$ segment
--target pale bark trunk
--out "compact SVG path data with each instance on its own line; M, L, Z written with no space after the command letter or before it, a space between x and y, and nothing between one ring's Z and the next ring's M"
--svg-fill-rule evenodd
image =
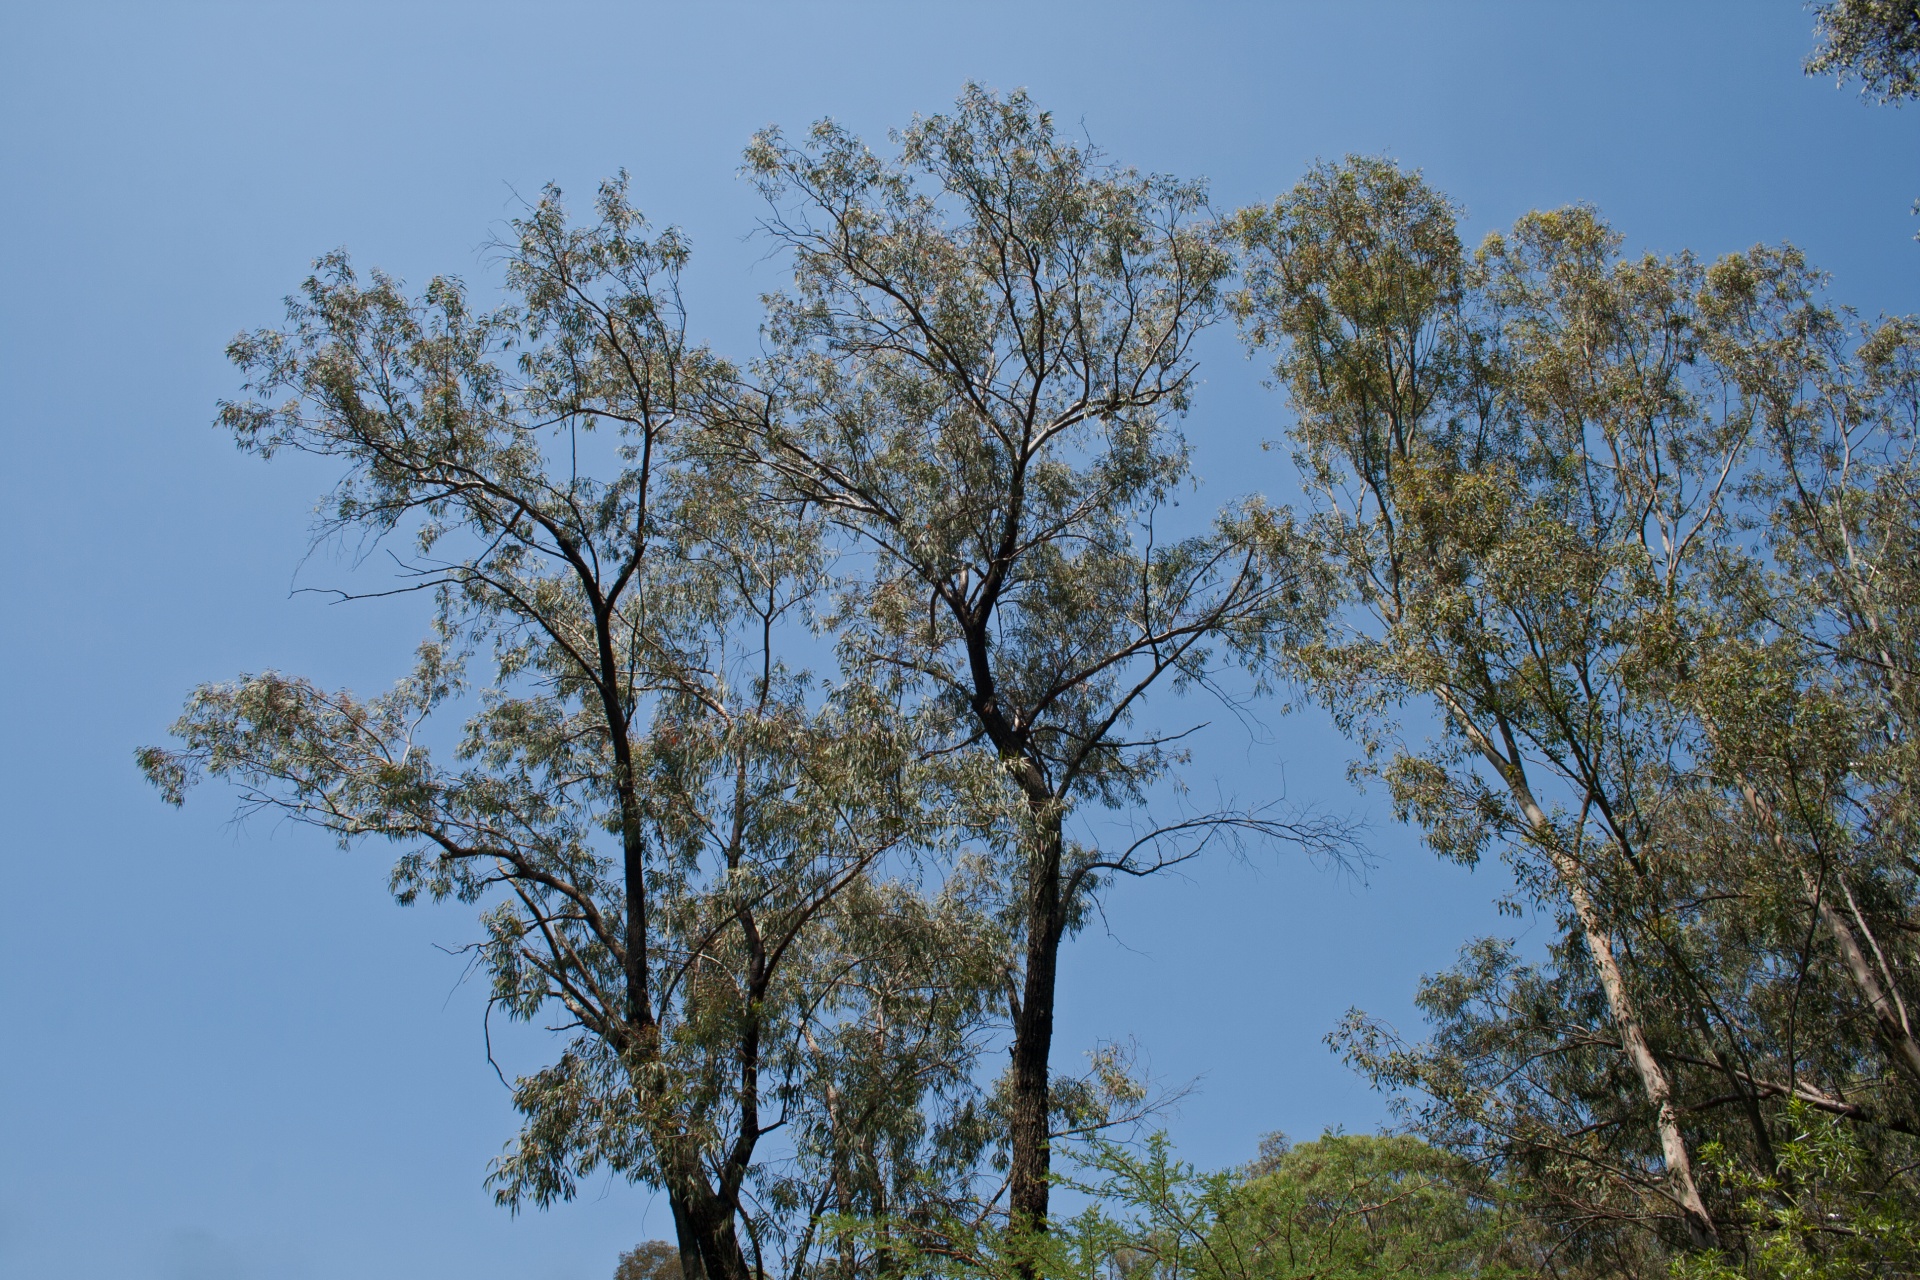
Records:
M1532 795L1517 755L1510 759L1456 702L1443 696L1443 702L1481 754L1499 774L1537 834L1579 920L1587 950L1598 972L1611 1016L1648 1103L1654 1108L1656 1128L1669 1181L1669 1195L1680 1209L1692 1246L1702 1249L1719 1247L1718 1231L1700 1193L1678 1117L1671 1080L1649 1045L1643 1024L1617 962L1609 932L1587 889L1577 864L1556 844L1549 819Z
M1877 1032L1896 1070L1903 1076L1916 1097L1920 1097L1920 1039L1916 1039L1906 1009L1892 983L1890 972L1884 984L1874 961L1881 958L1877 947L1871 960L1862 946L1852 924L1836 909L1814 875L1797 859L1769 801L1748 781L1741 780L1742 795L1781 858L1795 866L1811 903L1835 942L1845 967L1871 1010ZM1863 933L1866 928L1849 893L1848 904Z
M1691 1239L1695 1248L1718 1248L1718 1232L1698 1190L1667 1074L1652 1052L1640 1019L1615 958L1611 939L1574 865L1557 853L1551 857L1580 921L1587 948L1598 972L1612 1017L1649 1102L1654 1108L1663 1157ZM1544 826L1544 816L1528 802L1530 821Z
M1809 892L1823 924L1833 936L1847 969L1873 1013L1877 1030L1896 1069L1905 1077L1910 1088L1920 1095L1920 1040L1916 1040L1904 1007L1897 994L1883 984L1845 917L1836 910L1808 873L1803 872Z

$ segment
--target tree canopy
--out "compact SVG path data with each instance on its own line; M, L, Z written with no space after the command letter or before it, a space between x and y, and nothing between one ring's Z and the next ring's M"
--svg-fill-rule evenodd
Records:
M1859 80L1863 93L1883 103L1898 103L1920 95L1920 7L1911 0L1830 0L1815 7L1818 47L1806 65L1809 74L1831 74L1842 80Z
M393 895L472 903L491 1012L553 1028L552 1059L512 1083L521 1128L488 1175L503 1206L550 1205L601 1167L664 1193L677 1236L627 1253L618 1274L696 1280L937 1275L1255 1280L1391 1276L1849 1276L1914 1274L1920 1195L1920 865L1914 804L1920 655L1920 322L1855 316L1792 246L1636 255L1592 207L1536 211L1469 247L1455 206L1419 173L1374 157L1319 164L1276 200L1222 215L1196 180L1140 173L1063 134L1028 98L969 87L949 113L916 119L879 151L830 121L796 141L769 129L745 153L792 286L769 295L759 354L733 360L697 342L679 290L687 237L648 226L616 178L578 223L552 188L509 226L497 305L444 276L419 291L329 254L269 328L230 345L244 388L218 418L247 452L312 454L335 468L318 535L390 546L398 591L432 600L431 630L394 688L370 696L271 671L203 685L140 767L173 804L204 777L348 844L389 844ZM1320 707L1353 741L1356 766L1444 858L1510 867L1509 913L1545 923L1545 945L1482 937L1419 987L1423 1038L1355 1010L1329 1040L1400 1107L1400 1132L1269 1141L1247 1167L1202 1174L1160 1137L1114 1142L1155 1111L1150 1089L1109 1049L1079 1078L1060 1071L1054 1042L1062 951L1109 889L1222 848L1349 853L1355 829L1269 794L1204 802L1187 743L1209 703L1259 703ZM1296 511L1249 492L1189 509L1200 335L1227 320L1271 369L1303 498ZM1882 98L1911 96L1910 4L1824 6L1819 69L1851 68Z

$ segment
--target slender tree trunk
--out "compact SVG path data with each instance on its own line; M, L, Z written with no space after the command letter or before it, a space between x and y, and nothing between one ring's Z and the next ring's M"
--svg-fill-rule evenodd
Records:
M1861 945L1853 927L1812 880L1811 874L1803 873L1809 881L1808 889L1822 922L1832 934L1850 975L1872 1011L1877 1031L1892 1063L1916 1098L1920 1098L1920 1040L1916 1039L1903 1002L1891 985L1892 975L1885 984Z
M1045 1231L1048 1224L1050 1181L1050 1105L1049 1076L1059 949L1062 933L1061 873L1062 837L1058 814L1043 814L1041 846L1029 870L1025 972L1012 1049L1012 1100L1009 1196L1010 1223L1017 1229Z
M1885 985L1849 921L1839 911L1789 843L1771 803L1749 780L1741 779L1741 791L1746 804L1761 825L1779 858L1796 867L1810 904L1834 940L1846 970L1871 1011L1877 1034L1892 1064L1916 1099L1920 1099L1920 1041L1914 1034L1907 1011L1896 990L1891 989L1891 972Z
M1578 868L1556 852L1552 858L1580 922L1587 948L1601 979L1611 1015L1649 1103L1654 1107L1663 1158L1693 1246L1700 1249L1719 1247L1718 1231L1698 1191L1668 1075L1652 1052L1641 1020L1614 956L1612 940L1578 874ZM1543 813L1535 824L1544 823Z
M1458 703L1443 696L1443 701L1475 746L1503 780L1539 838L1579 920L1586 947L1600 977L1611 1017L1656 1118L1656 1127L1674 1201L1679 1208L1694 1249L1718 1248L1720 1243L1717 1228L1699 1192L1668 1075L1652 1051L1642 1021L1618 965L1610 935L1575 862L1556 843L1550 820L1532 795L1517 750L1502 751Z
M1874 1032L1887 1052L1887 1057L1915 1097L1920 1099L1920 1045L1907 1018L1907 1007L1897 992L1882 982L1850 922L1834 908L1834 900L1820 889L1820 881L1801 866L1801 883L1807 892L1807 900L1839 949L1839 958L1874 1016Z

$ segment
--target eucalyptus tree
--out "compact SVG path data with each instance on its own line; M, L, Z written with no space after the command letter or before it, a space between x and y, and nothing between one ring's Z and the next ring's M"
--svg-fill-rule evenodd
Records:
M1863 96L1882 104L1902 105L1920 96L1920 4L1914 0L1827 0L1815 5L1817 46L1804 66L1808 75L1833 75L1838 82L1857 81Z
M1711 611L1677 664L1675 690L1694 717L1698 756L1765 856L1749 872L1783 875L1832 941L1835 976L1852 988L1851 1011L1877 1049L1887 1077L1879 1103L1920 1121L1920 1041L1908 1007L1920 993L1913 949L1894 940L1911 932L1920 897L1912 804L1920 711L1920 582L1913 557L1920 548L1920 473L1914 451L1920 419L1920 327L1907 317L1862 326L1840 310L1814 306L1786 313L1762 303L1766 282L1729 273L1736 302L1724 314L1721 357L1765 415L1765 463L1740 496L1755 539L1724 558Z
M1734 847L1709 863L1697 893L1761 907L1802 939L1760 991L1778 993L1753 1021L1786 1026L1791 1053L1773 1055L1753 1090L1789 1103L1777 1161L1741 1166L1723 1159L1725 1179L1770 1211L1757 1216L1746 1269L1752 1274L1905 1274L1914 1265L1912 1223L1920 1214L1920 1043L1911 1013L1920 997L1920 864L1913 797L1920 780L1914 676L1920 669L1920 457L1920 328L1908 317L1863 324L1838 308L1815 308L1786 325L1773 307L1742 305L1727 317L1744 390L1765 407L1767 463L1742 494L1753 537L1723 564L1713 616L1675 663L1674 693L1692 710L1696 753L1723 820L1701 828L1708 844Z
M862 556L863 572L842 584L838 618L845 661L910 701L929 749L971 764L974 789L958 818L1003 854L1010 926L1019 940L1006 977L1012 1065L1005 1086L1009 1150L1007 1205L1016 1228L1045 1228L1049 1202L1050 1074L1059 954L1103 879L1149 874L1223 836L1284 834L1326 840L1337 832L1280 822L1271 809L1182 813L1116 844L1073 816L1103 809L1135 811L1180 761L1179 733L1143 719L1150 698L1208 686L1223 661L1260 653L1309 603L1288 522L1255 499L1222 509L1211 522L1170 515L1192 472L1178 424L1194 389L1194 339L1218 317L1232 261L1210 227L1200 185L1114 167L1090 147L1063 138L1023 94L1000 98L969 86L951 113L915 120L884 159L840 126L824 121L798 146L769 130L748 151L748 167L772 206L766 230L793 258L795 290L772 299L758 411L738 421L740 446L768 476L769 496L821 513Z
M1289 659L1365 746L1371 766L1440 852L1470 862L1498 847L1518 872L1519 891L1565 924L1542 965L1485 941L1421 991L1437 1037L1410 1048L1362 1018L1345 1029L1347 1050L1382 1083L1424 1091L1429 1135L1502 1164L1559 1221L1613 1250L1639 1226L1684 1226L1672 1243L1716 1247L1742 1212L1696 1172L1704 1140L1777 1184L1789 1098L1871 1126L1888 1153L1911 1131L1902 965L1872 956L1876 939L1915 905L1910 878L1864 838L1899 791L1874 782L1883 752L1861 750L1891 719L1881 669L1911 664L1837 609L1863 575L1845 567L1846 458L1888 495L1860 548L1904 545L1911 519L1868 458L1911 436L1911 330L1899 322L1861 333L1821 300L1819 278L1794 251L1758 249L1704 266L1688 255L1623 259L1618 238L1588 209L1529 215L1469 255L1446 202L1413 175L1376 160L1320 167L1285 198L1240 217L1250 270L1239 305L1253 343L1271 348L1298 418L1292 437L1316 503L1316 528L1346 579L1346 620ZM1417 742L1396 721L1409 702L1439 714L1440 738ZM1852 693L1817 673L1857 649ZM1881 914L1846 907L1849 889Z
M250 395L222 406L220 420L248 452L314 454L340 468L320 534L414 542L396 589L430 593L435 625L406 679L371 698L270 671L198 689L174 729L176 745L141 752L145 772L174 803L204 774L237 783L245 806L276 810L352 843L384 840L400 847L390 884L402 903L423 895L479 904L492 1007L520 1020L556 1016L567 1039L557 1059L513 1086L524 1127L491 1176L505 1205L561 1200L600 1164L664 1190L676 1227L681 1275L723 1280L807 1267L821 1216L887 1188L848 1154L883 1146L907 1162L945 1139L917 1104L930 1093L964 1094L971 1067L969 1028L997 955L962 876L926 892L910 860L939 841L936 773L898 732L885 694L851 679L824 688L789 663L825 583L817 526L804 511L754 508L739 477L702 443L712 394L735 381L725 363L689 342L677 285L688 247L674 230L651 234L619 181L600 189L597 222L571 226L551 188L502 245L508 303L477 311L458 280L436 278L417 299L380 273L363 282L343 255L328 256L288 305L285 327L242 335L229 348ZM849 1116L835 1100L852 1091L865 1110Z
M1669 390L1680 353L1664 326L1682 282L1651 268L1639 285L1650 304L1615 331L1589 307L1607 246L1604 230L1580 213L1532 218L1473 262L1459 241L1451 208L1415 176L1379 160L1318 167L1288 195L1239 219L1251 266L1239 304L1251 343L1279 348L1276 370L1299 417L1293 436L1321 523L1362 620L1300 650L1298 661L1312 683L1351 725L1412 695L1433 699L1447 736L1432 747L1367 739L1401 809L1422 819L1443 851L1472 860L1495 833L1535 859L1530 879L1570 910L1651 1114L1667 1176L1661 1188L1697 1243L1714 1243L1717 1230L1697 1188L1668 1065L1654 1051L1597 882L1601 857L1644 858L1645 833L1636 802L1648 751L1620 700L1617 655L1708 513L1634 501L1635 470L1653 464L1668 432L1684 435L1700 495L1741 435L1696 422ZM1612 464L1586 449L1589 432L1605 437ZM1557 812L1553 786L1564 787L1569 807Z
M1815 6L1818 45L1806 68L1809 74L1832 74L1841 79L1858 79L1864 93L1883 103L1897 103L1920 96L1920 5L1913 0L1827 0Z

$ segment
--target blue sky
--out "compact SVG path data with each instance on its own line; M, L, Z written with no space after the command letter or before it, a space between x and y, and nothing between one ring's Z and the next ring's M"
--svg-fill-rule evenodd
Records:
M1833 274L1835 295L1869 313L1916 309L1920 260L1908 208L1920 189L1920 119L1800 75L1811 22L1797 4L1065 4L1026 4L0 5L0 687L0 884L0 1275L91 1280L602 1279L619 1250L668 1227L644 1191L596 1180L574 1205L513 1219L491 1206L480 1179L513 1127L505 1093L481 1054L480 992L446 951L472 935L467 909L397 908L384 895L384 851L347 851L270 820L234 825L229 795L208 787L176 814L142 786L131 750L158 738L194 682L270 666L370 689L397 675L420 626L415 604L338 608L290 589L335 581L349 566L306 550L309 513L329 475L314 464L241 458L210 425L215 400L236 388L221 349L236 330L270 322L314 255L339 245L416 283L441 270L486 279L482 245L523 194L552 179L578 194L623 165L641 207L691 234L694 328L725 350L752 349L760 295L782 281L752 230L756 200L735 169L752 131L832 115L871 136L948 103L965 79L1031 93L1126 163L1209 179L1221 208L1277 194L1317 157L1380 152L1417 168L1464 206L1474 236L1534 207L1591 201L1640 249L1718 253L1790 239ZM1211 747L1207 765L1247 793L1273 785L1334 808L1374 808L1377 867L1364 883L1276 856L1119 891L1065 966L1061 1057L1132 1035L1162 1078L1198 1084L1169 1125L1185 1154L1207 1165L1244 1159L1261 1132L1379 1124L1383 1106L1320 1042L1349 1004L1409 1023L1412 986L1493 918L1499 875L1439 866L1343 780L1344 747L1317 716L1270 717L1271 742ZM1224 335L1190 424L1211 496L1290 489L1282 456L1254 449L1284 428L1279 404Z

